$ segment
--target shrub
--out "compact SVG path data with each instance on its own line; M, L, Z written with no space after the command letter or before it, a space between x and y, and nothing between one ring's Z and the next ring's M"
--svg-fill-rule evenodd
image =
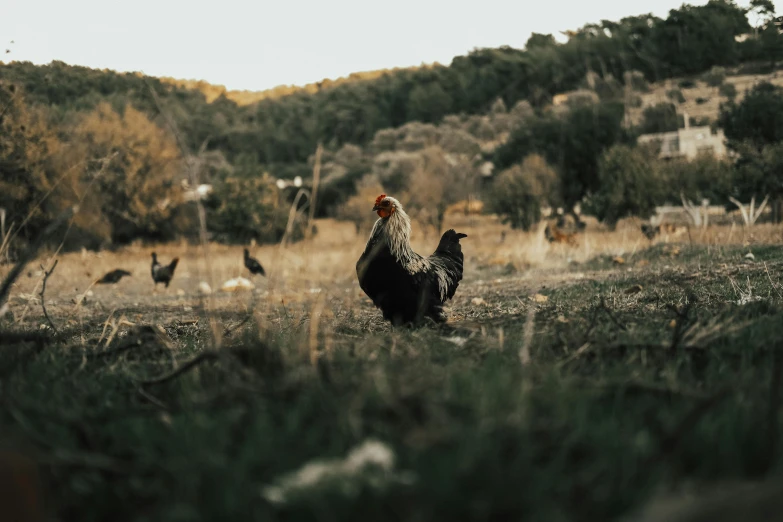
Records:
M645 108L643 112L640 128L641 133L657 133L675 131L679 128L679 120L681 116L677 114L676 107L670 103L659 103L659 104Z
M686 99L684 95L680 89L672 89L666 92L667 98L679 104L685 103Z
M634 91L646 93L649 92L649 84L643 73L639 71L627 71L624 76L625 82L626 84L630 84L631 87Z
M726 77L726 72L725 68L718 66L713 66L710 70L702 75L703 81L708 85L712 87L717 87L721 86L724 82Z
M228 243L245 243L252 239L262 243L278 242L284 235L288 221L290 206L280 204L277 189L269 175L249 177L228 176L215 184L213 192L206 203L207 211L207 225L215 240ZM298 240L304 237L306 213L299 213L293 224L292 234L289 240Z
M719 88L719 94L724 97L729 98L727 99L731 100L735 99L737 95L737 89L735 85L731 83L723 83Z
M698 84L698 82L694 80L690 79L683 79L678 82L678 86L682 89L695 88Z
M622 218L629 216L639 216L647 219L654 211L662 184L652 151L647 148L618 145L607 150L599 159L599 174L600 182L598 191L590 195L583 209L612 227Z
M385 193L385 190L375 177L371 176L366 176L357 183L356 194L352 196L336 209L335 217L339 220L353 223L357 233L368 232L370 228L377 218L377 215L371 211L372 206L376 198L381 194Z
M557 173L553 170L541 156L533 154L526 157L521 165L517 164L499 173L493 181L486 197L487 209L501 216L504 223L510 224L512 228L528 230L540 220L542 203L551 202L554 198L559 180Z

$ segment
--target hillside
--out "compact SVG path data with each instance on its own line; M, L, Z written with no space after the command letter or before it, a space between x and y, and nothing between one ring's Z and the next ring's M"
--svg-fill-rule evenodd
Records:
M314 94L320 90L365 80L374 80L386 74L392 74L403 71L414 71L424 68L438 66L441 64L436 63L426 66L406 67L356 72L344 77L339 77L335 79L323 79L322 81L303 85L280 85L273 88L259 91L245 90L228 90L225 86L200 80L179 79L161 76L160 80L165 83L201 92L209 104L221 96L223 96L241 106L251 105L267 99L275 99L299 93Z
M200 151L199 182L215 186L209 223L217 237L231 241L278 240L285 229L286 208L297 192L289 188L278 196L273 180L311 177L316 146L323 144L323 184L316 207L316 217L342 213L351 195L379 188L402 194L427 194L431 202L446 198L452 203L483 189L490 160L501 170L521 164L529 152L544 155L560 185L573 193L558 197L571 207L596 185L598 155L616 142L633 142L635 129L620 129L627 106L632 122L638 124L643 110L666 98L680 77L695 83L681 89L682 107L692 117L707 115L714 121L720 99L716 88L705 88L699 77L716 67L744 74L726 80L738 84L739 95L762 76L747 76L749 68L774 70L776 61L783 60L783 37L764 28L759 39L738 41L735 37L748 31L747 11L726 0L712 0L703 6L684 5L664 19L645 15L587 25L571 34L569 41L561 45L548 35L532 35L525 48L478 49L447 64L363 73L303 87L282 87L256 93L236 93L205 83L96 70L54 62L44 66L15 62L0 65L0 83L15 106L0 153L19 176L10 178L9 188L24 184L24 197L0 197L0 204L20 222L66 171L74 188L96 187L75 165L94 164L121 150L124 156L111 175L124 180L128 171L154 177L154 183L122 187L106 183L95 222L107 223L106 212L115 220L99 241L127 242L139 237L165 239L180 237L194 218L177 215L183 178L193 155ZM559 94L576 90L589 93L596 103L593 109L569 105L552 110ZM105 201L125 201L139 191L133 186L155 186L130 215ZM511 145L507 142L527 122L538 122L545 138L533 146L521 130ZM564 170L572 169L581 181L565 184ZM60 207L60 203L41 213L38 227ZM157 134L156 126L164 140L151 145L143 134ZM443 221L440 203L429 219L434 224ZM25 236L34 237L37 227L25 220ZM75 189L61 197L72 200L80 192ZM426 179L423 187L412 186L414 179ZM248 194L263 194L262 201L248 198Z
M687 78L673 78L650 85L650 92L639 94L643 104L639 107L630 107L629 112L633 123L638 124L641 120L644 108L653 106L660 103L668 103L672 101L666 94L675 89L679 89L685 98L685 102L676 104L679 113L687 113L689 117L697 119L706 119L712 122L716 121L720 112L720 104L726 102L727 98L719 93L718 87L711 87L702 81L696 80L694 87L679 87ZM756 85L763 82L768 82L778 86L783 86L783 75L778 71L765 74L736 74L739 70L729 70L724 83L734 85L737 93L735 100L738 102L742 101L749 90Z

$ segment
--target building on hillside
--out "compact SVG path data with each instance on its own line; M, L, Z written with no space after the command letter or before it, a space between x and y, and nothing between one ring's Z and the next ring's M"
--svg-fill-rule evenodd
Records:
M645 143L660 142L660 148L659 157L663 159L684 158L691 160L701 153L709 153L720 159L727 155L726 140L723 130L719 129L714 134L710 126L702 126L690 127L688 115L684 114L685 127L676 131L660 133L645 134L638 137L638 143Z

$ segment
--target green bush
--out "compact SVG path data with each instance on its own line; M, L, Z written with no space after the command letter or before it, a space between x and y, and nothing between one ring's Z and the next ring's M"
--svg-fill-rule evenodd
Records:
M723 83L719 88L719 94L722 96L727 98L731 100L735 99L737 95L737 89L735 85L731 83Z
M659 103L659 104L645 108L643 112L642 118L639 129L641 133L656 133L676 131L680 126L680 120L682 116L677 114L676 106L670 103Z
M703 81L708 85L712 87L717 87L721 86L724 82L726 77L726 73L725 68L718 66L713 66L710 70L702 75Z
M514 165L498 174L494 180L485 198L488 210L501 216L504 223L508 223L512 228L528 230L540 220L542 203L550 202L554 199L559 181L558 175L541 156L534 154L526 157L522 164Z
M678 82L678 84L679 88L683 89L687 89L696 87L698 84L698 82L694 80L690 79L683 79Z
M280 202L277 190L271 178L266 174L259 177L243 177L229 176L216 183L213 191L206 203L207 211L207 226L214 239L227 243L245 243L253 239L261 243L279 242L285 233L289 217L290 207ZM298 212L294 221L290 241L295 241L303 238L306 224L306 212Z
M667 98L675 102L680 104L685 103L686 99L685 97L680 89L672 89L666 92Z
M645 93L649 92L649 84L643 73L640 71L627 71L625 74L625 83L630 85L633 90L639 92Z
M622 218L632 216L647 218L652 214L659 199L662 183L653 152L647 148L618 145L607 150L599 160L600 189L587 198L584 210L612 227Z

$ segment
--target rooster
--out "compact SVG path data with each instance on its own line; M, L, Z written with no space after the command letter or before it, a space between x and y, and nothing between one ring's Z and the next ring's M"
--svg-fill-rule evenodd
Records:
M263 267L258 260L250 256L247 247L244 250L244 264L247 269L253 274L259 274L265 277L265 272Z
M174 258L169 265L164 266L159 263L155 252L151 253L152 258L151 273L156 289L158 283L163 283L167 289L174 274L179 258Z
M438 324L447 321L442 307L446 300L453 298L463 274L463 255L459 240L468 236L451 229L444 233L434 253L426 258L414 252L410 245L411 223L400 202L383 194L376 199L373 209L380 216L374 225L365 249L356 265L359 286L382 312L384 318L394 325L418 325L425 317Z
M572 245L576 245L577 240L576 237L576 232L572 233L566 233L562 231L556 226L547 224L544 233L547 240L551 243L563 243Z
M97 280L95 284L114 284L118 282L125 276L129 276L133 275L129 272L121 269L116 269L105 274L101 279Z

